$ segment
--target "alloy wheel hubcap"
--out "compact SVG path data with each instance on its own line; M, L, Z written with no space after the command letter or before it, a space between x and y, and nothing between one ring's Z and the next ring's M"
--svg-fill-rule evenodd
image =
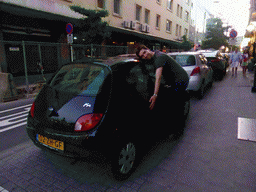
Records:
M127 174L132 168L134 163L135 157L135 147L133 143L129 143L124 146L126 147L123 147L120 153L119 162L118 161L120 168L120 173L125 174Z

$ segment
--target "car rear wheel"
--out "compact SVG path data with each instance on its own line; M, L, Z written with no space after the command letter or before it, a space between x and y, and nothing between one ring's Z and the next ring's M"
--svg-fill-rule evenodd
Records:
M129 178L135 168L136 154L136 147L134 143L135 142L127 141L126 142L122 142L122 144L118 147L112 160L112 170L114 178L118 180L125 180L125 179Z
M205 91L205 82L203 79L203 81L200 88L197 92L197 97L198 99L202 99L204 97Z

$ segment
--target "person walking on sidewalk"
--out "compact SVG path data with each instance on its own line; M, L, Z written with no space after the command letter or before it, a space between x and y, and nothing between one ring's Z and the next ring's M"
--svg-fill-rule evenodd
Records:
M235 50L231 55L230 59L229 63L230 61L230 66L232 69L232 76L234 76L234 71L236 76L237 74L237 69L242 60L242 56L241 52L238 51L238 48L235 48Z
M243 57L242 61L241 66L243 69L243 76L246 76L246 72L248 64L249 55L247 50L245 50L242 56Z

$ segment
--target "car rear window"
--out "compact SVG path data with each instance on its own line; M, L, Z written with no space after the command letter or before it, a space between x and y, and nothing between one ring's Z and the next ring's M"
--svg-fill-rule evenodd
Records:
M53 78L50 84L51 87L60 91L65 91L83 95L97 95L104 81L109 73L109 69L107 67L100 65L88 63L89 64L76 64L66 65L61 68Z
M195 60L195 56L191 55L171 55L172 58L176 60L177 64L178 63L182 66L194 66L196 64Z

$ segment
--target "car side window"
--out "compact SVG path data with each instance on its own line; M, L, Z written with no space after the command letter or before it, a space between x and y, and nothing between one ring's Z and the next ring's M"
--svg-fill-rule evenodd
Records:
M138 65L135 66L131 68L126 78L127 83L130 85L131 91L134 94L141 97L146 100L148 100L150 95L149 90L150 79L148 74L147 74L145 70L146 68L145 64L144 66L138 64Z

